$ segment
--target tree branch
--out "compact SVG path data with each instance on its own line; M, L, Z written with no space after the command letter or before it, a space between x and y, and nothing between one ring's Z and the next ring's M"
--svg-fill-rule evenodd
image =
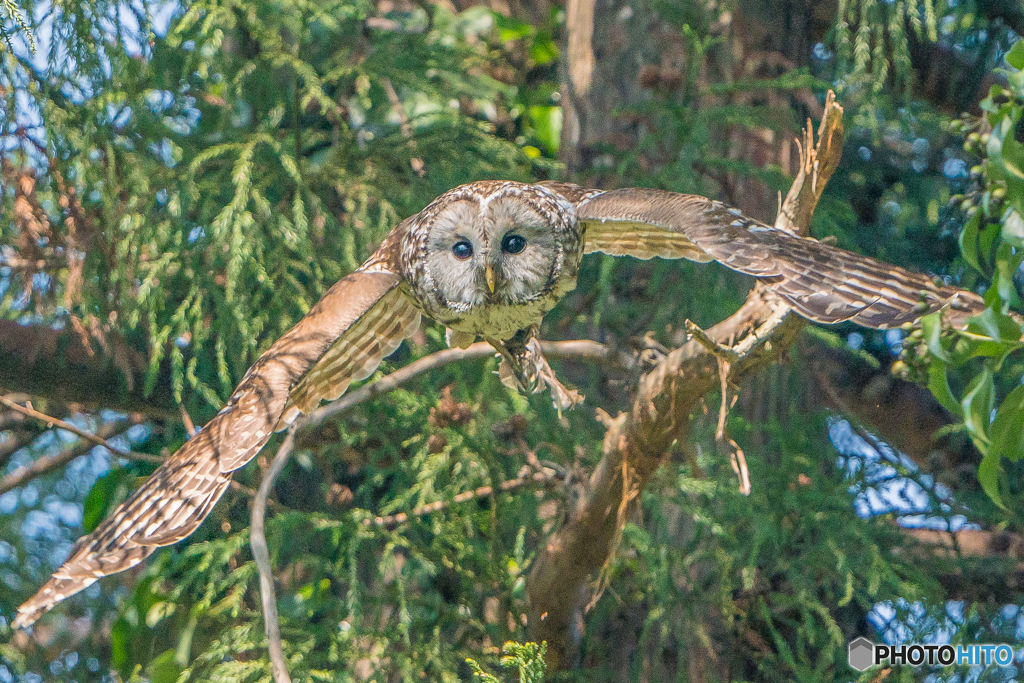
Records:
M415 507L411 513L398 513L391 515L364 518L361 523L365 526L381 526L387 528L393 528L407 522L411 518L416 518L447 509L453 505L476 499L489 498L494 492L494 486L483 486L472 490L460 493L447 500L442 500ZM562 483L558 473L549 467L529 474L501 482L496 489L501 492L510 492L534 484L549 486Z
M23 485L29 481L49 472L63 467L76 458L89 452L96 444L90 439L86 439L67 446L56 454L39 458L35 460L29 465L19 468L10 474L0 479L0 494ZM128 427L145 421L142 415L132 415L121 419L109 421L101 425L97 433L91 436L99 438L102 444L112 452L125 457L122 452L108 444L104 439L112 438Z
M420 375L453 362L493 356L497 352L488 342L477 342L465 349L455 348L444 349L417 360L375 382L363 386L322 407L297 421L304 428L311 427L340 414L361 403L391 391ZM614 361L620 364L627 364L629 360L617 356L608 346L589 340L574 340L570 341L541 341L542 352L549 358L574 358L588 360Z
M253 504L251 515L250 543L258 570L265 629L275 683L291 683L281 642L275 591L269 553L264 530L264 522L268 497L276 479L283 469L291 452L297 427L293 425L289 429L261 483Z
M110 444L103 438L95 434L82 430L76 426L63 420L44 414L30 407L21 406L5 396L0 395L0 403L11 409L40 421L51 427L56 427L72 433L96 445L102 446L119 456L127 459L161 463L164 459L158 456L134 452L130 450L126 451ZM142 417L138 415L138 421L142 422Z
M641 379L631 411L604 420L607 427L602 459L590 479L589 487L562 528L551 536L538 554L528 580L529 612L528 622L532 640L548 642L547 662L550 670L571 668L577 658L582 612L590 576L611 558L629 513L635 507L648 480L666 458L673 440L686 435L690 414L704 395L720 386L719 357L693 339L669 354L656 368ZM737 313L707 331L706 345L729 346L736 356L730 361L729 376L731 381L764 366L794 342L805 323L789 313L788 308L764 288L756 286ZM842 146L841 109L830 96L815 148L803 143L801 171L781 209L777 224L800 235L808 234L808 221L838 160Z
M103 345L93 338L88 346L71 326L60 330L44 325L23 325L11 320L0 320L0 386L10 392L18 392L64 402L164 417L177 416L178 410L171 388L169 367L159 374L155 389L147 395L144 390L149 359L117 333L106 333Z
M479 341L466 349L452 348L436 352L418 360L376 381L366 385L307 415L300 417L289 429L261 483L254 499L251 517L251 544L259 575L263 616L275 683L291 683L282 649L272 567L265 535L265 515L270 493L292 450L296 432L313 427L330 418L335 417L361 403L391 391L420 375L449 363L494 355L496 350L488 343ZM605 360L616 358L609 347L589 340L541 342L542 350L551 357ZM450 501L441 501L416 508L412 514L418 516L441 510L453 504L491 495L494 487L486 486L456 496ZM508 491L533 483L547 483L554 480L554 470L543 470L500 484L499 490ZM368 525L392 526L408 521L406 512L394 515L363 520Z
M937 480L955 491L980 490L977 478L977 469L981 456L969 440L961 435L947 433L937 438L934 434L956 422L927 389L894 376L888 370L852 353L846 348L839 348L806 334L800 341L801 367L809 373L821 395L815 399L868 427L894 448L908 456L921 467L933 473Z
M1024 590L1024 540L1020 535L1008 532L976 529L964 529L954 532L925 529L901 528L901 532L917 541L917 548L911 547L910 552L920 553L926 561L932 561L935 556L948 558L951 563L935 577L946 592L948 599L1002 604L1019 602L1021 594Z

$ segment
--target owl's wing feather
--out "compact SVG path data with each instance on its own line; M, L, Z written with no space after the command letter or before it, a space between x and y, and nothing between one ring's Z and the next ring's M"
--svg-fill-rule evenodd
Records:
M248 371L222 411L155 471L152 476L88 536L82 537L74 547L68 560L32 598L20 607L11 627L25 628L60 601L88 587L99 578L136 566L158 547L175 543L193 533L228 487L233 471L247 463L265 444L273 432L294 419L298 412L314 409L321 399L341 395L352 380L368 377L382 360L416 329L420 317L400 286L401 278L372 260L362 269L337 282L300 322L271 346ZM290 420L281 420L287 409Z
M715 260L732 269L754 276L784 298L798 313L812 320L825 323L852 321L867 327L884 329L919 320L922 315L945 308L947 319L960 328L965 326L969 317L985 311L984 301L976 294L935 282L929 277L760 223L721 203L703 197L656 190L632 188L605 192L576 190L577 214L585 232L586 250L646 258L657 256L669 258L681 257L699 261Z
M399 287L386 294L378 305L369 311L340 338L330 348L317 363L293 388L278 429L285 427L296 419L299 414L311 412L324 400L333 400L341 396L352 382L364 379L375 371L382 359L394 352L403 341L415 333L420 323L420 314L409 296Z

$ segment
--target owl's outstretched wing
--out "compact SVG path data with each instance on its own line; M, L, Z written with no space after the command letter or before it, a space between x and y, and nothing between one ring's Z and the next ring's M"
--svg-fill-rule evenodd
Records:
M984 302L978 295L950 286L936 284L931 278L811 239L800 237L753 220L717 201L698 196L648 189L625 189L603 192L553 184L549 185L575 203L578 216L585 231L586 250L647 259L655 256L719 262L734 270L754 276L787 301L799 314L813 321L828 323L851 321L867 327L885 329L916 321L923 315L945 308L945 317L956 327L966 327L967 319L986 310Z
M79 539L67 561L31 599L19 607L13 628L25 628L60 601L88 587L99 578L134 567L160 546L170 545L190 535L206 517L229 485L232 472L251 460L276 430L286 427L300 413L316 408L322 398L335 398L345 391L352 381L365 378L419 326L419 314L401 286L401 278L373 258L362 269L338 281L308 314L264 353L248 371L221 412L159 467L150 478L89 535Z

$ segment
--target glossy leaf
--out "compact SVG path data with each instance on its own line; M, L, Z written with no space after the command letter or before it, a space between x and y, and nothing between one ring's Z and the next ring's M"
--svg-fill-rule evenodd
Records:
M1024 384L1012 391L1002 402L991 425L991 435L992 441L991 452L999 456L1004 457L1013 462L1019 461L1024 455Z
M935 362L930 365L928 369L928 388L943 407L958 418L962 418L963 414L963 407L953 394L949 386L947 374L947 364L940 362Z
M969 433L977 446L983 453L990 442L989 431L992 410L995 402L995 389L991 372L986 366L980 374L976 376L968 386L961 401L963 412L963 417Z
M942 344L942 318L941 311L940 311L921 317L921 326L925 342L929 351L938 358L944 361L950 361L951 357Z

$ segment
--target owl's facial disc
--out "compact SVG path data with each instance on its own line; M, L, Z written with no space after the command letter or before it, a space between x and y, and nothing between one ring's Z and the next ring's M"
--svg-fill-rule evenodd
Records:
M464 312L484 303L487 290L484 280L484 271L490 246L479 215L479 203L468 198L449 202L437 216L428 237L427 252L427 265L437 293L448 308Z
M518 304L534 300L549 290L555 273L553 266L559 250L553 228L543 216L528 204L512 196L500 196L488 203L485 220L489 225L488 232L491 239L490 261L495 277L494 299L499 303Z
M465 314L479 308L530 305L550 295L559 271L555 264L561 263L563 247L559 243L551 217L555 213L545 205L524 199L521 185L509 183L488 194L452 196L439 207L429 230L426 254L426 263L436 300L447 310Z

